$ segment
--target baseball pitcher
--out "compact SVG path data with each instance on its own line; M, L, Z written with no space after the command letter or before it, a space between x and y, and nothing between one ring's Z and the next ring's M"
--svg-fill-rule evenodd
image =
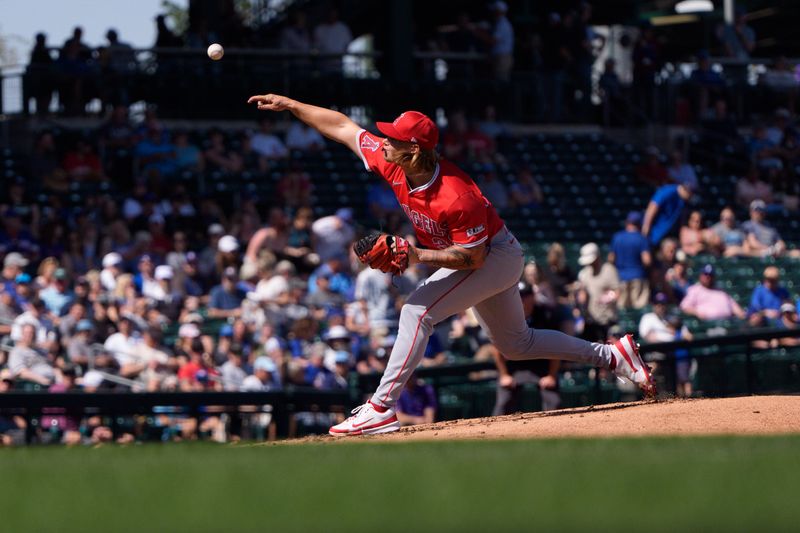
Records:
M342 113L300 102L281 95L253 95L247 103L256 103L259 110L289 111L297 118L329 138L346 146L361 158L366 169L387 180L413 225L419 246L415 246L396 235L371 235L355 243L354 250L362 262L386 272L401 273L411 264L424 263L438 268L407 300L401 311L398 336L380 384L370 401L354 409L351 417L330 429L330 434L338 436L384 433L398 430L400 425L393 409L405 383L422 359L430 335L438 322L471 307L491 340L505 357L512 360L555 358L607 368L635 383L649 395L656 391L648 368L640 357L635 339L629 334L615 344L590 343L552 330L535 330L527 326L517 286L524 266L523 250L490 203L468 175L452 163L440 157L435 150L439 135L438 128L430 118L418 111L406 111L390 123L380 121L376 125L383 137L367 132Z

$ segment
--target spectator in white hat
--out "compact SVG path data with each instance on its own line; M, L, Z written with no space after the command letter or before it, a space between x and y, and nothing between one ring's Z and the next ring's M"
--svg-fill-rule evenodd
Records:
M580 287L577 297L579 307L582 309L585 321L584 338L588 340L603 342L607 339L608 328L617 321L617 302L619 286L619 279L617 271L613 264L601 260L599 247L594 243L588 243L581 248L578 262L583 267L578 276Z
M13 292L14 284L17 276L23 273L23 269L30 263L27 259L19 253L15 252L7 253L3 262L2 279L0 280L10 292Z
M122 269L123 257L118 253L114 252L110 252L103 257L102 264L103 269L100 274L100 280L104 289L108 291L112 291L116 288L117 278L123 273Z
M240 247L238 240L232 235L224 235L219 240L217 246L218 252L216 258L216 272L221 275L223 271L230 267L238 269L239 267L239 254L238 254Z

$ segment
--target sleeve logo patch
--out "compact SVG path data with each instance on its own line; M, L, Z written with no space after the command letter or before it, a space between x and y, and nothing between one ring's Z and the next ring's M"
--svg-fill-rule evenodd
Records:
M486 226L482 225L476 226L478 227L468 229L466 233L468 237L472 237L477 235L484 231Z
M366 149L375 152L381 147L381 143L367 134L363 134L361 139L360 146L362 150Z

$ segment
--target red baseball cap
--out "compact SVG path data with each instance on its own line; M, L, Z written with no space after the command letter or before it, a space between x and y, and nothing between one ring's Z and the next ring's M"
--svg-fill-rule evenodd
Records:
M436 125L429 117L424 114L417 111L405 111L391 123L385 122L377 122L376 125L379 131L387 136L398 140L417 143L421 148L429 150L434 148L438 142L439 133Z

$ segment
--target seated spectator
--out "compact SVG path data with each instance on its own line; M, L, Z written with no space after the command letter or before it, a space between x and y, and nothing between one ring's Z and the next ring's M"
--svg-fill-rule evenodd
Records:
M649 239L651 246L657 246L672 230L675 224L679 219L686 204L691 198L695 190L690 182L686 183L665 185L657 190L651 199L645 212L642 228L642 234Z
M74 296L69 287L69 282L66 270L62 268L55 269L53 283L46 288L40 291L39 296L45 303L49 311L56 316L60 316L65 313L65 308L73 298Z
M795 258L800 257L800 250L787 250L786 244L777 231L765 221L766 213L766 204L761 200L754 200L750 205L750 220L742 224L742 230L746 235L746 242L753 255L761 257L777 257L785 255Z
M254 134L251 138L252 149L268 160L281 159L285 158L288 154L288 150L282 141L273 132L273 122L268 118L262 118L259 122L259 131Z
M780 157L780 150L777 142L769 138L766 126L763 124L756 124L753 128L753 133L747 144L749 155L751 160L759 169L766 170L779 170L783 168L783 163Z
M135 330L135 322L133 318L130 314L125 313L120 317L117 325L118 331L109 336L105 341L104 348L116 361L120 369L119 373L124 377L131 377L137 375L141 370L138 362L135 356L136 349L141 340L141 338Z
M348 249L355 237L355 232L351 224L353 219L353 211L349 208L341 208L333 215L320 218L313 222L311 227L314 249L321 261L326 261L332 257L339 254Z
M317 152L325 148L325 140L317 130L308 126L300 121L293 121L287 131L286 138L286 147L291 150L297 150L303 152Z
M767 88L774 95L774 101L789 108L794 113L798 91L800 84L795 73L795 67L789 62L785 56L780 56L775 59L774 65L759 77L759 84Z
M687 221L686 225L681 227L679 239L681 250L687 255L692 256L709 251L717 245L716 234L703 227L703 223L702 214L698 211L692 211Z
M746 312L725 291L715 288L715 270L712 265L706 264L701 271L698 283L691 286L680 305L682 312L694 316L702 320L720 320L735 317L741 319L746 319Z
M667 294L669 295L672 302L680 303L683 299L692 284L689 280L686 271L686 257L682 254L669 269L668 268L664 276L664 281L666 284Z
M213 130L210 135L210 144L203 154L208 169L212 171L217 170L222 172L237 173L243 171L243 162L241 157L237 152L230 150L226 144L224 134L219 130Z
M308 295L305 300L306 305L319 311L318 313L311 312L316 319L323 320L329 307L337 307L341 308L345 302L343 296L337 292L333 292L330 287L333 273L329 271L322 271L314 276L314 291L310 290Z
M635 171L637 178L644 183L652 186L659 187L668 183L669 179L668 173L666 167L661 163L660 156L660 152L656 146L649 146L645 152L645 158L643 162L636 166Z
M205 351L204 347L201 340L197 338L191 341L189 352L189 360L182 365L179 369L177 375L180 390L185 392L214 390L219 391L223 390L222 384L219 377L219 373L214 366L209 353Z
M156 172L162 176L172 176L177 169L175 158L176 154L175 146L169 141L169 136L158 126L154 124L147 129L147 136L138 143L134 150L135 159L140 173L146 173L152 171Z
M371 216L376 220L384 220L392 213L403 213L398 201L389 184L386 180L376 180L367 188L367 208Z
M311 203L311 196L313 191L313 187L310 176L304 169L302 163L298 160L293 160L290 164L288 169L284 175L279 181L276 186L275 192L277 196L278 204L293 209L300 207L308 207Z
M56 376L53 367L43 352L36 347L36 326L32 324L26 324L21 327L20 337L9 353L7 365L14 379L28 381L42 385L50 385Z
M709 102L724 95L725 85L725 81L721 74L712 68L711 62L707 51L700 51L697 55L697 68L691 72L690 83L694 93L694 100L698 106L696 110L698 115L702 115L709 108Z
M598 342L605 341L609 328L618 321L617 302L619 294L619 279L617 271L613 264L601 260L599 247L594 243L588 243L581 248L578 263L583 267L578 276L580 287L577 298L577 302L584 318L585 324L583 335L585 339Z
M780 307L781 315L779 326L784 329L800 329L800 319L795 305L787 302ZM786 337L782 339L773 339L778 342L780 346L792 347L800 345L800 337Z
M412 375L407 382L398 400L396 411L398 419L403 426L408 426L422 424L430 424L435 422L438 405L436 394L432 386L424 382L414 375Z
M508 131L507 127L503 124L497 121L497 115L495 106L489 103L484 109L483 119L478 122L478 128L486 135L493 140L495 140L499 137L507 135Z
M753 291L748 309L748 321L753 326L766 326L775 327L779 326L781 315L780 309L783 304L790 301L790 296L786 288L780 285L780 270L774 266L767 266L763 273L763 281Z
M512 414L520 411L521 401L525 392L524 385L529 384L534 384L538 387L543 411L550 411L558 408L561 403L561 399L558 389L558 374L560 366L560 360L537 359L533 360L506 360L497 349L492 346L490 350L494 359L498 372L498 377L496 387L496 397L492 415L497 416Z
M466 116L463 110L458 110L449 115L448 127L442 136L441 144L442 144L443 155L448 159L455 162L462 162L467 159L468 155L467 135L468 131L468 125Z
M761 200L767 204L773 203L773 194L772 187L767 183L761 179L761 174L758 167L754 165L751 166L746 175L737 182L736 189L736 200L740 207L747 208L754 200Z
M701 132L704 143L710 147L718 146L722 143L737 146L741 141L735 120L730 115L727 102L724 98L718 98L714 103L714 107L703 118L701 125Z
M509 198L508 191L504 183L498 179L494 169L489 169L479 176L477 183L481 191L484 195L492 204L496 208L500 210L505 210L509 205Z
M734 257L748 255L746 245L746 236L740 227L731 208L726 207L721 212L720 217L720 221L711 227L711 231L716 235L717 251L721 252L725 257Z
M73 150L67 152L62 163L62 167L72 181L77 181L98 180L104 178L104 173L100 159L96 154L92 145L86 139L78 139Z
M197 146L192 143L187 132L181 131L176 133L174 137L175 153L175 161L178 171L183 171L200 172L204 170L205 164L203 153Z
M249 392L264 392L280 390L281 386L280 374L277 366L273 360L265 356L261 356L256 358L253 364L253 374L244 378L241 390Z
M620 308L631 308L640 309L646 306L650 298L648 278L646 270L650 267L652 260L647 240L641 233L640 229L642 218L640 213L635 211L629 213L625 221L625 229L615 234L612 240L608 261L616 267L620 279L619 296L617 303Z
M245 291L238 287L238 274L235 268L229 267L224 270L221 284L212 288L209 297L209 303L208 316L211 318L235 318L240 316L242 311L241 305L246 295Z
M574 287L577 277L567 263L564 247L559 243L552 243L548 250L546 260L546 266L543 270L543 278L548 282L554 293L560 305L565 306L572 305L570 295Z
M686 326L682 322L679 316L670 312L668 304L669 298L663 293L657 293L654 298L653 311L642 316L639 325L639 337L648 343L671 342L681 340L692 340L693 336ZM690 397L692 393L692 386L690 376L691 362L688 351L684 349L675 351L676 365L676 383L679 396Z
M680 150L673 150L670 157L670 164L667 168L668 180L674 184L684 184L689 186L693 191L697 191L699 183L693 167L684 161L683 154Z
M529 169L523 168L517 174L516 178L510 186L511 204L514 207L523 208L536 208L544 203L544 195L540 186Z

